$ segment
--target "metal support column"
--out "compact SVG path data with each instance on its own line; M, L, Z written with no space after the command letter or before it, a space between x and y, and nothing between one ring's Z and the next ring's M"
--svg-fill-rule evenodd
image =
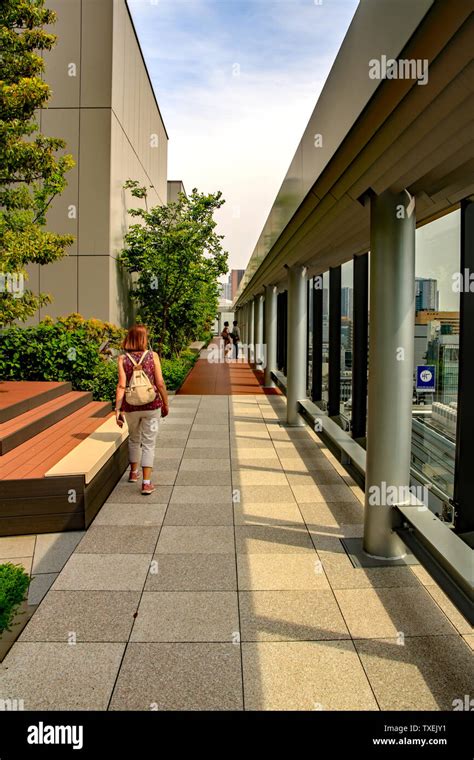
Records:
M474 406L472 402L472 380L474 376L474 356L473 345L474 323L474 282L470 283L474 272L474 200L468 199L461 203L461 247L460 268L462 287L460 297L459 367L457 409L456 452L453 502L455 507L455 528L457 533L465 533L474 531L474 449Z
M353 285L354 289L353 304L352 391L352 435L354 439L365 438L366 434L367 400L367 371L368 347L368 254L353 257Z
M340 386L341 364L341 266L329 269L329 357L328 380L328 416L335 416L340 414Z
M322 284L323 280L322 274L314 277L313 284L313 323L312 346L312 378L311 397L314 402L319 402L322 398L322 358L323 336L323 293Z
M365 514L363 549L369 556L390 559L400 558L406 555L406 548L393 529L398 519L393 506L387 505L387 493L398 487L407 488L410 484L410 457L411 453L415 299L415 216L412 199L406 191L399 193L386 192L371 198L370 267L370 333Z
M270 285L265 287L265 333L266 355L266 362L264 372L264 383L265 387L273 387L274 383L271 376L271 372L276 370L276 355L277 333L277 287Z
M306 331L307 327L306 310L307 306L306 289L306 268L299 266L288 268L288 312L287 350L288 354L287 369L287 424L297 426L304 424L302 419L298 412L298 400L306 398Z
M254 301L253 297L249 303L249 319L248 352L248 360L250 364L253 364L255 360L254 357Z
M254 345L254 360L256 369L262 369L263 359L263 309L264 305L263 300L263 296L257 295L254 299L254 335L253 339Z

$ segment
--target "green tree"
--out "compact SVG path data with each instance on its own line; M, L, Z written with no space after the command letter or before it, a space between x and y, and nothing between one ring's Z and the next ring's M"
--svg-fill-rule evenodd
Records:
M42 78L44 64L41 51L52 49L56 36L44 30L44 26L55 22L56 13L44 7L44 0L2 0L0 6L0 302L0 326L9 324L17 320L24 321L52 299L46 293L36 295L24 285L27 279L26 266L30 263L47 264L61 258L73 240L72 236L56 234L45 229L47 211L54 197L66 187L65 173L75 164L70 155L57 155L66 146L63 140L42 135L34 118L35 112L46 104L51 94L50 88Z
M129 180L125 185L135 197L144 199L146 207L131 209L129 213L141 221L131 226L125 237L121 260L129 272L136 273L130 294L139 304L139 318L149 327L155 348L165 356L177 354L192 340L200 338L211 326L216 314L219 294L218 277L227 272L227 254L220 243L224 236L215 233L216 223L212 215L224 203L221 192L207 195L194 189L189 197L181 193L177 202L148 209L146 188L140 187L136 181Z

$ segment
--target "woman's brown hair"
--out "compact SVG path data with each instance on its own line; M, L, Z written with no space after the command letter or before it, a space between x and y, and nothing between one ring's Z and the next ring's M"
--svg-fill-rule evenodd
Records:
M146 351L148 347L148 332L146 326L142 325L133 325L129 330L122 344L122 348L127 351Z

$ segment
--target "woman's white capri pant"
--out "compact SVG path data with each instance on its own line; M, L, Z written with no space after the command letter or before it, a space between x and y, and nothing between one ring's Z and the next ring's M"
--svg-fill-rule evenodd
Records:
M125 414L129 435L128 443L129 449L129 461L132 463L137 463L144 467L153 467L156 438L158 430L161 413L161 409L127 412Z

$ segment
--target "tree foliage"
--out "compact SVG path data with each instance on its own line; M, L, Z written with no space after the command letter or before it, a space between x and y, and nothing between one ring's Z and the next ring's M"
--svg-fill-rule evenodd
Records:
M141 221L131 225L125 237L121 260L129 272L136 273L130 294L139 304L139 318L149 327L155 349L165 356L177 355L190 341L198 339L209 330L216 316L219 290L218 277L227 272L227 254L223 249L221 241L224 237L215 233L216 223L212 215L224 203L221 192L206 195L194 189L189 197L181 192L177 202L148 209L146 188L140 187L137 182L129 180L125 186L131 190L133 196L145 200L146 208L131 209L129 213Z
M44 7L44 0L3 0L0 4L0 300L0 326L19 320L24 321L35 313L39 307L52 299L46 294L35 295L26 285L26 268L29 263L47 264L61 258L73 240L72 236L56 234L45 229L47 211L54 197L63 191L66 184L65 174L74 164L71 155L57 155L66 146L62 139L41 135L35 117L35 111L45 106L50 96L50 88L42 78L44 64L41 52L52 48L56 40L56 36L44 30L45 26L54 23L57 14Z

